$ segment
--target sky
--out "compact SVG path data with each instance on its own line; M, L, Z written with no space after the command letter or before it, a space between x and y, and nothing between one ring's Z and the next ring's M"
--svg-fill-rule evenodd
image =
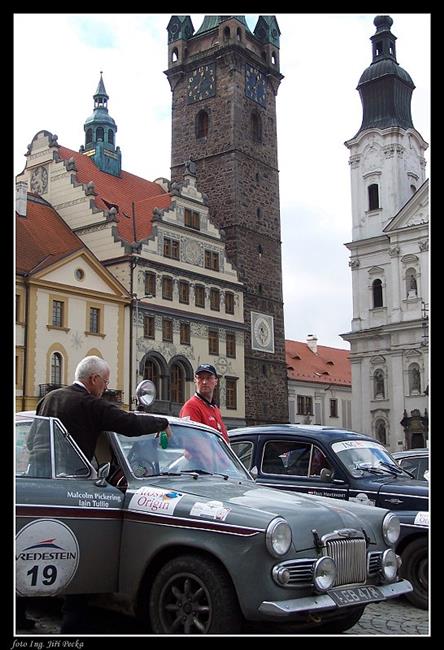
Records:
M319 345L348 349L350 345L338 335L351 331L352 309L352 288L348 249L343 245L352 239L349 151L343 144L357 133L362 121L362 108L357 87L360 76L372 61L371 37L376 31L373 21L377 14L288 14L276 14L280 30L280 71L284 76L277 97L278 162L279 166L285 339L304 341L309 333L317 336ZM171 14L22 14L14 14L14 176L25 167L27 146L38 132L44 129L58 135L59 144L77 151L84 142L83 123L93 111L93 97L102 71L107 94L109 113L117 125L116 145L121 146L123 170L150 180L161 177L170 178L171 142L171 92L164 70L168 68L167 27ZM412 98L413 125L430 145L430 13L391 13L398 62L411 76L416 86ZM190 14L195 30L201 26L204 14ZM254 30L259 15L245 15L250 31ZM430 174L428 148L426 175Z

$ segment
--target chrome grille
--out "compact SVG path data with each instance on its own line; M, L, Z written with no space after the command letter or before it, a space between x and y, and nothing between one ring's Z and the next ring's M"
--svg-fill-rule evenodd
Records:
M378 574L382 567L382 552L372 552L368 554L368 571L369 575L373 575Z
M288 587L301 585L312 584L313 580L313 573L314 559L309 559L307 560L295 560L282 563L278 566L284 566L290 574L290 578L287 584Z
M367 558L366 551L366 542L364 537L348 537L340 536L332 538L330 535L326 542L323 554L333 558L337 567L337 577L334 585L355 584L364 583L366 580Z

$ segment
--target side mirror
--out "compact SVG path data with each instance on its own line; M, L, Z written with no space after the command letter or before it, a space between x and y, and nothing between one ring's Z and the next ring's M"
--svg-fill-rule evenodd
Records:
M143 380L137 385L136 390L136 402L141 411L145 409L143 408L151 405L155 399L156 395L156 388L154 384L151 380Z
M111 464L112 463L108 462L99 467L97 474L98 478L99 479L95 481L95 485L99 486L100 487L104 486L106 484L106 480L108 476L110 471Z
M333 477L333 471L327 468L322 468L320 472L320 480L324 482L331 482Z

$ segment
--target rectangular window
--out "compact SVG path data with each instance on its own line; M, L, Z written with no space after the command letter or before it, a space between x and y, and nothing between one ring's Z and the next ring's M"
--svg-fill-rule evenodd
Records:
M218 289L212 288L210 290L210 309L213 310L220 311L220 292Z
M89 332L92 333L98 334L100 331L100 309L92 307L89 312Z
M187 208L185 208L184 213L184 224L185 226L196 230L200 230L200 214L197 212Z
M237 407L237 383L236 379L230 378L226 378L226 408L235 410Z
M56 327L63 327L64 323L64 303L58 300L54 300L52 306L52 325Z
M219 253L213 251L207 250L205 250L205 268L210 269L217 271L219 271Z
M336 399L330 399L330 417L334 417L334 418L338 417L338 400Z
M20 314L21 300L20 301L21 297L19 294L16 294L16 313L15 318L16 322L21 322Z
M173 281L171 277L165 276L162 279L162 298L168 300L172 300L173 298Z
M232 358L236 358L236 335L233 333L228 333L227 331L226 336L226 356Z
M190 324L188 323L181 322L180 325L180 343L183 345L190 345Z
M152 316L148 316L144 315L144 337L147 338L154 339L155 337L155 318Z
M219 353L219 335L218 330L213 330L209 329L208 333L209 349L209 354L216 355L220 354Z
M164 256L174 259L179 260L179 242L180 241L168 238L164 238Z
M147 272L145 275L145 294L148 295L156 296L156 274L153 272Z
M196 285L195 288L195 306L198 307L205 307L205 287L201 285Z
M164 318L162 322L163 341L168 342L172 342L173 340L173 320Z
M300 415L313 415L313 400L311 396L297 395L297 413Z
M230 292L225 292L225 312L228 314L234 314L234 294Z
M189 304L189 283L185 281L179 281L179 302L185 304Z

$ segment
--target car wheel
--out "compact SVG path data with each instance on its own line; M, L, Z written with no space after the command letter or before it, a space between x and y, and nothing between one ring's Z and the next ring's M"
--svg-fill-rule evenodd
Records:
M405 578L411 582L414 590L405 596L414 606L424 610L428 608L428 553L427 544L424 539L419 538L410 543L404 550L402 554L402 563L400 571L401 576Z
M334 634L341 633L351 628L359 621L363 614L366 606L361 607L357 607L352 610L348 610L346 615L334 620L330 621L316 629L316 632L323 634Z
M175 558L168 562L155 577L150 594L149 609L152 631L157 634L201 634L236 633L240 631L242 620L236 594L229 578L224 570L215 562L209 559L189 555Z

